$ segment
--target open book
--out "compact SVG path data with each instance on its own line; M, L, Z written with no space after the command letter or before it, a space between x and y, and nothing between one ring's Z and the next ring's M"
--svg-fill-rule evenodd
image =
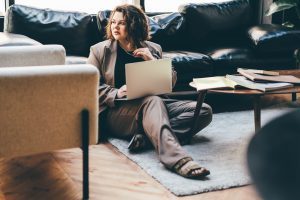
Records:
M194 78L192 83L191 81L189 85L197 89L197 91L203 90L216 89L233 89L235 88L237 84L233 81L230 80L223 76L214 76L216 77L198 78Z
M194 78L190 85L191 86L197 89L197 91L203 90L216 89L234 89L241 86L246 88L259 90L264 92L281 89L292 87L293 87L293 84L289 83L258 83L248 80L244 76L230 75L226 75L226 77L222 76L211 77L203 78Z
M294 83L298 84L300 83L300 79L294 76L290 75L263 75L254 73L250 70L244 70L239 68L238 71L240 74L253 81L275 82L279 82Z

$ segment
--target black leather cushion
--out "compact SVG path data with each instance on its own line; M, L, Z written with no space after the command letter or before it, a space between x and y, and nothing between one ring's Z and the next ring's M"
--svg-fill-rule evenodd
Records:
M233 1L218 3L198 3L196 4L192 3L180 6L178 11L185 17L186 23L186 36L192 43L196 41L205 41L209 40L210 35L214 34L214 37L216 37L216 32L219 37L223 38L226 36L233 34L238 34L244 31L251 25L253 25L252 12L252 8L248 0L237 0Z
M150 28L150 32L151 40L152 41L161 45L164 50L177 48L182 47L184 41L180 39L180 34L182 34L182 31L184 22L183 18L180 13L171 13L152 16L151 17L147 16L146 16L148 20ZM110 10L102 10L104 11L99 11L97 15L97 19L98 29L103 39L105 39L105 28L108 22L109 17L111 12Z
M194 89L189 86L189 82L191 82L193 78L198 77L203 77L212 76L213 74L213 70L212 59L208 56L200 53L185 51L170 51L166 52L163 52L163 57L166 58L171 58L172 60L172 64L174 68L177 72L177 82L174 89L175 91L186 90L190 90Z
M97 23L98 29L103 40L105 40L106 31L106 27L108 22L108 20L110 16L111 11L109 10L105 10L103 11L99 11L97 14Z
M151 41L155 42L161 45L164 50L173 49L182 49L183 45L185 44L185 40L182 40L184 32L183 33L184 29L185 23L183 16L179 13L177 12L173 12L175 13L172 13L157 15L149 17L150 32L151 38L152 36Z
M90 41L91 35L90 29L92 18L89 14L76 12L68 12L56 11L48 9L39 9L15 4L8 9L6 19L7 23L5 29L8 32L13 33L17 33L25 35L38 41L44 44L61 44L66 48L67 54L76 55L87 56L91 45L92 41Z
M246 66L250 63L252 62L254 56L250 49L244 48L220 48L206 53L211 57L214 62L214 75L225 75L229 73L232 74L232 73L236 73L237 67L242 67Z
M262 69L269 70L282 69L282 66L289 66L290 69L295 68L295 62L292 55L287 55L280 53L279 54L275 53L271 54L272 55L266 54L256 54L256 52L251 49L243 47L233 47L229 48L221 48L204 52L210 56L213 61L213 70L214 76L222 75L231 74L237 73L237 68L241 67L244 68L249 68Z
M248 32L248 36L252 42L255 49L256 50L262 52L271 52L290 51L294 51L295 49L300 47L300 30L295 29L273 24L262 24L264 25L255 26L249 29Z
M246 63L245 62L246 60L250 60L253 58L253 54L250 49L244 48L221 48L212 51L207 53L209 54L214 61L214 63L222 62L222 64L225 64L225 62L231 63L230 65L234 64L230 62L236 62L234 63L238 64L238 61Z

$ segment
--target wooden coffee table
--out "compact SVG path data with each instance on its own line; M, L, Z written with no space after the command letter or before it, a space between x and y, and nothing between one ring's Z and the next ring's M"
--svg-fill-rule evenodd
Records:
M292 94L292 100L295 101L296 99L296 94L300 92L300 85L294 85L293 87L284 89L276 90L272 91L264 92L258 90L246 89L239 89L219 90L215 89L206 91L209 93L231 94L234 95L243 95L252 96L253 98L254 119L255 127L255 132L257 132L261 127L261 97L265 95L276 94ZM281 75L293 75L300 78L300 70L277 70L280 74ZM203 94L200 94L201 93L207 93L200 90L199 95L198 100L200 109L200 103L202 107L202 105L201 101L203 102L204 99ZM197 111L198 112L201 110Z

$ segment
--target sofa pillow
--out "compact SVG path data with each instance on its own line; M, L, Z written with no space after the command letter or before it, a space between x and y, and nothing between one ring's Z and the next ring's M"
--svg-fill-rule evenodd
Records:
M89 52L89 48L91 45L90 37L91 39L91 33L90 29L92 18L89 14L77 12L70 12L56 11L48 9L40 9L19 5L13 4L8 10L5 17L4 29L6 32L22 34L34 39L44 44L61 44L66 48L67 54L76 55L87 56Z
M163 47L164 50L173 49L178 49L183 46L186 42L186 38L182 35L185 33L183 33L185 25L183 16L180 13L176 12L172 12L174 13L169 13L156 15L149 17L150 32L151 36L151 41L155 42L159 44Z
M38 45L42 45L41 43L26 36L18 34L14 34L10 33L0 32L0 46L21 46Z
M274 52L279 51L277 52L288 51L293 51L298 48L300 47L300 31L299 29L289 28L281 25L269 24L263 24L261 25L255 26L249 29L248 32L248 36L253 45L255 49L256 50L262 52Z
M97 23L98 29L103 40L105 39L106 32L106 28L110 15L111 11L109 10L102 10L104 11L99 11L97 14Z

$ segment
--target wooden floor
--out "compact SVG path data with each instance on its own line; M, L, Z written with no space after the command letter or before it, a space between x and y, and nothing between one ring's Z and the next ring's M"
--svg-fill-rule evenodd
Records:
M0 159L0 200L53 200L73 200L81 199L82 195L82 188L81 184L82 178L82 170L81 149L69 149L67 150L57 151L38 155L8 159ZM260 200L260 197L257 195L253 186L247 186L202 194L183 197L177 197L171 193L147 174L134 163L121 154L111 144L107 143L93 146L90 146L90 199L101 200L117 200L121 199L140 200L167 199L194 200ZM272 101L277 100L278 97L273 97ZM281 101L282 97L278 99Z
M82 178L81 171L82 164L81 159L81 149L69 149L67 150L59 151L43 154L15 159L1 160L0 165L1 190L0 199L13 200L47 200L76 200L81 198L81 182ZM256 194L252 186L249 186L185 197L177 197L171 193L142 170L134 163L129 160L108 143L90 147L90 199L118 200L122 199L135 200L172 199L193 200L254 200L259 199Z

